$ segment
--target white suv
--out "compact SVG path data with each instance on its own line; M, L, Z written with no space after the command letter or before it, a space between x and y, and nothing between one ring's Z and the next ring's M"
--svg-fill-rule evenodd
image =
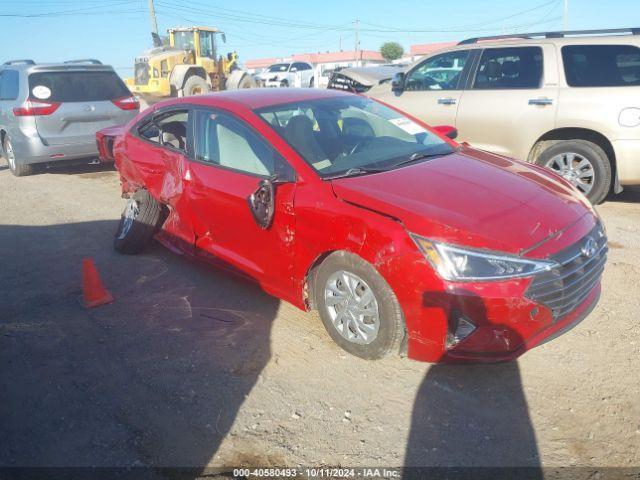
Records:
M266 71L258 75L266 87L314 87L314 69L309 63L303 62L294 62L292 63L279 63L271 65Z
M562 175L580 190L595 204L601 202L612 188L617 194L626 185L640 185L640 28L595 31L538 33L465 40L454 47L421 59L396 76L392 82L378 81L370 85L355 85L351 87L399 108L433 125L452 125L458 130L459 138L475 147L546 166ZM341 70L340 75L349 76L348 70Z

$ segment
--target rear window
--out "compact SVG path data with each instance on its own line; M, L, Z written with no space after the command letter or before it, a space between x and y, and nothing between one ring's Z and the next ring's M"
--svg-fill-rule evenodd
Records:
M58 102L79 102L112 100L130 95L129 91L124 83L115 72L111 71L94 72L90 71L66 71L64 72L52 72L32 73L29 77L29 90L31 99L36 100Z
M574 87L599 87L640 86L640 49L634 46L626 45L575 45L562 47L562 51L565 73L568 85Z

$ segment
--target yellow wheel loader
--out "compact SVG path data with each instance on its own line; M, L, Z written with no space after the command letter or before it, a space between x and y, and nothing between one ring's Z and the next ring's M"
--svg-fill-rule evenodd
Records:
M219 37L225 42L225 34L216 28L200 27L179 27L169 29L168 45L165 45L157 34L152 34L155 46L135 59L134 70L134 77L126 79L127 86L133 93L150 100L163 97L196 95L218 90L252 88L259 86L259 82L253 76L239 68L236 52L229 53L226 57L217 57L217 43Z

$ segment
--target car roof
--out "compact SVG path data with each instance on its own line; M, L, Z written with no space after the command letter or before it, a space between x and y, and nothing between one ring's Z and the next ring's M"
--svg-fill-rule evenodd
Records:
M217 100L222 99L234 102L242 105L250 109L254 109L291 103L328 98L345 97L353 96L355 94L335 90L308 88L256 88L254 89L245 89L229 91L223 91L195 97L190 97L188 101L214 106Z

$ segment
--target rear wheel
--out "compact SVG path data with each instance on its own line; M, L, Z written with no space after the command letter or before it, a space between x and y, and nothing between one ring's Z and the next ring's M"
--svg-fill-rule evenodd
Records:
M4 155L7 162L10 170L13 175L17 177L26 176L30 175L34 172L33 165L29 164L22 164L17 161L10 141L7 137L4 142Z
M201 77L197 75L192 75L186 80L182 90L183 90L183 96L187 96L200 95L204 94L209 93L211 89L208 83Z
M126 254L134 254L140 252L151 240L161 225L163 218L161 204L154 199L146 190L138 190L129 198L122 214L120 222L114 238L114 247L118 252Z
M335 342L346 351L356 356L367 359L378 359L400 351L400 347L405 334L405 325L401 308L394 293L374 267L357 256L346 252L337 252L327 257L314 273L313 288L315 302L326 330Z
M313 88L314 86L314 77L311 77L309 84L309 88Z
M584 140L568 140L556 142L542 151L538 157L536 163L552 170L562 176L586 196L592 204L596 205L602 202L607 195L611 187L611 164L605 151L597 144Z

